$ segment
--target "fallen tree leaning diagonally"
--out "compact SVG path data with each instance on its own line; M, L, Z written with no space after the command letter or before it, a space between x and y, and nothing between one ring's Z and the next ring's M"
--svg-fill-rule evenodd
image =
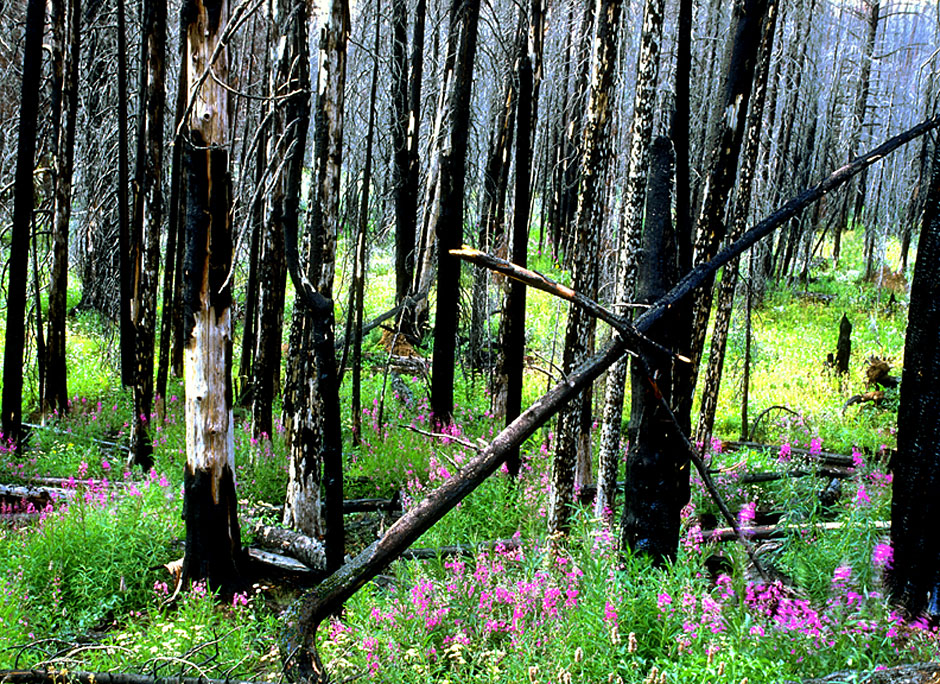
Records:
M643 350L643 332L720 269L809 205L899 147L940 125L940 116L935 116L892 138L873 150L839 169L821 182L792 199L759 223L709 261L695 268L636 320L634 326L624 325L629 334L617 334L606 348L588 360L533 404L455 475L392 526L384 536L344 565L315 589L307 592L286 611L284 630L279 644L286 675L293 682L326 681L327 675L316 651L316 629L326 617L339 611L343 603L399 556L421 535L500 467L509 451L520 444L549 419L566 403L626 352Z

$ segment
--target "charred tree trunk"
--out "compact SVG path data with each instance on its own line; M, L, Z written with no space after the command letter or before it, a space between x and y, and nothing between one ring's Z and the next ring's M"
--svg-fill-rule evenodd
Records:
M614 76L617 62L618 36L622 6L621 0L599 0L597 7L597 26L592 53L590 97L587 110L587 124L585 128L581 186L578 201L576 249L572 278L574 289L593 298L597 283L597 253L600 231L605 219L604 190L604 177L611 152ZM576 466L583 443L581 439L583 402L590 401L587 387L580 399L573 402L559 416L558 436L551 474L552 481L548 517L550 534L567 532L570 524L570 506L572 502ZM593 343L593 319L578 307L569 310L563 357L563 373L569 373L587 358Z
M696 264L704 263L714 256L726 235L725 215L738 164L738 158L742 143L756 60L761 38L762 20L768 0L737 0L733 12L733 32L729 39L724 65L725 76L720 98L716 105L721 115L713 117L714 126L708 137L708 171L705 183L705 191L696 226ZM692 378L697 374L702 354L712 300L713 278L700 289L695 302L695 318L692 334Z
M154 351L159 270L160 237L163 215L162 180L165 83L166 4L159 0L145 0L143 8L143 33L141 47L141 84L139 104L139 131L137 148L136 193L135 197L132 254L134 260L133 275L132 319L135 337L134 415L131 427L131 461L146 471L152 466L152 443L147 426L152 416L154 384Z
M284 522L309 536L318 536L324 521L327 568L332 571L342 565L344 555L343 488L341 425L334 344L334 310L332 301L339 213L340 177L343 149L344 93L346 74L346 49L349 31L349 8L347 0L334 0L327 6L319 32L319 69L314 110L314 167L308 227L310 257L307 272L314 279L315 287L300 271L296 241L297 225L295 200L299 198L300 172L305 140L300 125L295 132L297 144L290 147L289 164L297 164L295 185L287 195L291 203L285 211L284 232L288 267L298 295L292 332L291 353L296 359L284 411L289 411L290 473ZM325 501L325 522L320 515L321 483Z
M511 251L511 261L525 269L527 265L531 168L531 162L533 75L530 50L524 50L520 57L518 71L519 84L516 141L515 193ZM514 281L509 284L509 291L505 301L504 312L501 319L502 341L501 367L498 372L498 376L504 377L506 386L505 417L507 427L519 416L522 410L522 397L525 339L526 289L523 284ZM519 450L516 446L507 454L507 467L511 476L517 477L521 468Z
M128 188L129 184L129 144L127 132L127 56L125 10L125 0L117 0L117 51L118 111L118 154L117 187L119 235L119 262L120 302L119 306L121 369L122 384L127 388L134 385L136 373L135 336L131 311L132 289L131 266L130 256L132 247L130 229Z
M615 310L626 311L625 305L633 300L636 277L636 260L643 221L643 213L649 164L649 152L652 136L663 22L664 0L647 0L644 12L640 51L637 64L636 91L634 101L632 131L624 203L624 211L615 295ZM612 517L620 451L622 418L628 362L623 360L613 365L607 376L604 411L598 457L598 483L595 504L595 517Z
M624 512L622 516L621 547L649 555L657 564L675 558L678 548L681 510L689 500L689 460L683 438L661 399L671 403L673 388L672 362L667 356L649 357L649 368L642 362L632 366L631 442L627 460ZM677 246L671 218L672 161L669 140L659 137L653 145L648 198L636 298L643 303L653 303L673 287L679 278ZM674 323L668 314L651 327L647 334L654 341L667 346Z
M839 375L843 375L848 374L849 370L851 351L851 342L852 324L844 313L840 323L836 359L836 370Z
M239 589L242 554L234 475L234 430L232 412L232 338L230 273L233 246L230 219L231 188L227 139L230 128L229 96L226 89L228 50L219 43L230 13L227 0L186 0L181 11L181 34L187 42L186 90L192 106L181 141L184 146L183 165L186 175L185 282L184 286L187 459L184 478L184 518L186 525L186 541L182 580L207 579L208 585L226 595ZM213 78L202 78L206 70L211 69ZM218 50L214 63L211 56Z
M925 611L932 620L940 619L940 535L936 524L940 511L940 499L936 496L940 483L940 422L936 408L940 399L940 359L935 348L940 334L940 147L934 149L932 175L928 192L911 290L911 296L898 415L898 450L891 464L894 476L891 522L891 540L894 552L893 564L888 577L892 600L913 617Z
M53 263L49 302L45 368L46 380L43 394L44 410L57 410L61 415L68 411L67 369L66 364L66 306L69 246L69 227L71 216L75 139L78 102L78 67L80 56L80 27L81 19L80 0L58 1L53 3L53 31L55 35L54 64L54 86L55 92L53 112L56 137L54 148L54 163L55 177L53 219Z
M437 306L434 330L434 345L432 361L431 404L432 419L441 426L452 422L454 403L453 396L459 304L459 283L461 262L448 252L461 246L463 238L465 167L469 131L470 99L476 50L480 1L476 0L452 0L450 11L450 33L449 50L453 50L453 71L444 75L451 85L447 108L449 123L448 142L441 152L439 206L433 226L437 239Z
M45 3L40 0L29 0L27 5L23 63L23 74L20 99L17 156L14 184L13 217L10 242L4 358L1 431L3 439L18 444L21 440L22 416L23 363L26 322L26 291L30 232L34 198L33 177L41 70L43 26L45 22Z
M181 307L180 289L174 285L180 277L181 265L180 259L183 253L184 227L181 208L183 187L181 167L182 161L182 144L174 144L173 149L170 174L170 200L168 212L167 239L163 283L163 307L161 317L157 377L155 392L158 399L158 419L162 419L171 362L170 355L171 341L176 333L174 324L176 317L175 312ZM177 83L177 94L174 119L174 130L179 130L184 111L187 104L187 96L185 85L186 43L180 41L180 71Z

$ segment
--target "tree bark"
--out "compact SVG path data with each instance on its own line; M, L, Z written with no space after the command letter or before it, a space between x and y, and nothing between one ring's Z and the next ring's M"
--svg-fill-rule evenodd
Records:
M78 65L80 57L80 27L81 19L80 0L60 0L53 3L53 31L55 35L54 62L54 103L53 112L56 137L54 148L55 180L53 218L53 262L48 315L47 356L45 365L46 379L43 395L44 409L64 414L68 409L66 354L67 277L68 273L69 229L71 214L75 140L78 99Z
M45 18L45 3L40 0L29 0L27 7L20 103L16 169L14 183L13 216L10 243L3 378L1 431L3 439L18 445L22 437L22 411L23 361L25 340L26 290L30 231L34 198L33 178L42 52L42 37Z
M243 553L238 522L234 475L234 430L232 412L232 340L230 272L233 246L230 219L231 190L227 138L230 127L229 94L223 85L227 78L228 49L219 42L229 18L228 0L186 0L181 11L181 33L187 42L186 88L193 106L181 139L186 180L186 204L184 309L187 458L185 471L183 516L186 524L186 543L182 574L183 580L207 579L208 585L226 595L240 589L240 567ZM211 69L213 76L193 92L205 69Z
M649 153L652 136L663 22L664 0L647 0L644 11L640 51L637 62L636 92L634 100L632 129L624 204L624 214L621 223L622 231L614 300L615 310L633 299L636 279L636 261L643 222L643 209L646 193ZM615 488L620 457L621 427L628 362L624 360L613 365L607 376L603 416L598 454L598 483L595 504L595 517L606 518L613 514Z
M649 369L634 363L632 371L631 440L626 467L625 503L621 523L621 547L650 555L657 564L676 557L679 540L680 514L689 499L689 462L683 439L666 407L672 401L673 387L672 359L658 355L648 360ZM672 153L667 138L658 138L652 147L646 217L642 238L642 252L636 295L640 303L653 303L672 287L678 278L677 243L671 219ZM647 336L655 342L668 346L670 332L675 326L675 312L666 315L648 329Z
M453 71L444 75L451 85L447 114L449 121L448 142L440 153L439 206L433 226L437 239L437 306L434 329L434 346L432 359L431 408L432 419L439 425L449 424L453 420L457 330L459 318L459 283L461 263L450 254L450 250L460 247L463 238L465 167L469 131L470 99L477 40L480 0L452 0L450 11L450 29L449 51L453 51Z
M139 121L136 171L132 255L134 261L131 310L135 340L134 414L131 426L132 463L148 471L153 464L151 438L147 427L152 417L154 385L154 350L156 326L156 308L159 278L160 237L163 215L162 179L163 171L163 140L165 91L166 3L159 0L145 0L143 7L143 20L141 48L141 86L139 96Z
M515 193L511 251L511 258L514 263L525 268L527 264L531 170L530 165L532 153L531 146L533 121L531 116L533 93L533 72L529 49L520 54L518 73L519 84L516 140ZM507 426L519 416L522 410L522 399L525 341L526 289L523 284L513 281L509 286L501 319L502 343L501 366L497 376L504 377L506 386L505 419ZM507 455L507 465L509 474L514 477L518 476L521 464L518 448L512 448Z
M940 499L936 496L940 483L940 421L936 409L940 396L940 359L936 348L940 333L940 147L934 147L933 164L911 289L911 295L898 414L898 449L891 462L894 478L891 518L891 541L895 556L887 579L892 600L913 617L925 611L932 620L940 619L940 536L936 524L940 511Z
M296 240L296 206L287 207L284 225L285 247L289 271L299 296L292 333L291 354L297 356L292 389L288 388L289 433L291 457L284 523L309 536L318 536L324 521L327 569L331 571L342 565L345 541L342 513L343 487L341 425L334 344L334 313L332 297L339 216L340 177L343 150L344 94L346 75L346 49L349 32L349 6L347 0L333 0L326 8L319 34L320 65L314 110L314 166L308 222L310 249L307 273L314 279L315 285L300 270ZM297 126L297 145L291 147L291 164L301 164L304 147L303 131ZM288 195L292 203L299 198L300 169L294 178L295 186ZM325 497L325 522L320 515L321 483Z

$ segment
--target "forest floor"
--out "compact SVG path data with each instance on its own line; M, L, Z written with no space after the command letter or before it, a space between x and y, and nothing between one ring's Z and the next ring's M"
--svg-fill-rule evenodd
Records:
M884 358L901 375L907 292L861 281L861 237L849 234L839 271L818 270L810 283L771 287L755 313L750 421L772 406L744 445L739 444L743 316L735 316L709 460L724 494L777 579L761 581L739 546L712 532L717 512L697 478L685 511L680 556L670 568L653 568L646 559L617 553L617 531L592 518L590 505L577 508L573 531L561 554L548 553L545 531L552 430L541 430L526 443L520 481L498 473L423 536L416 546L478 545L476 552L397 562L348 601L344 613L320 629L319 654L337 681L438 682L773 682L805 679L845 670L869 671L937 658L940 634L923 621L905 621L885 600L881 574L892 559L887 540L891 487L888 463L895 441L897 390L888 389L883 400L844 406L851 396L864 393L869 356ZM169 602L174 580L162 565L182 556L181 485L186 448L181 385L165 400L165 416L151 420L156 466L149 474L123 467L132 400L120 387L113 330L86 312L70 321L69 354L72 411L33 431L28 451L0 450L0 484L47 490L47 499L24 500L22 488L4 497L0 517L0 668L47 668L278 681L281 675L278 641L280 615L297 592L271 581L256 584L222 604L198 583ZM454 473L472 454L465 441L488 440L500 427L489 413L485 376L459 372L457 423L449 437L428 437L427 381L422 376L404 377L379 410L385 355L377 331L366 343L362 444L353 448L346 423L346 499L399 496L407 509ZM282 427L268 440L252 440L244 411L237 411L236 462L243 540L252 545L251 525L258 520L277 522L288 479ZM530 295L528 337L535 366L560 356L564 309L547 295ZM840 379L824 363L835 346L842 314L854 323L850 374ZM347 516L352 553L389 523L391 514L358 513ZM534 368L527 374L526 399L532 401L544 391L547 376ZM382 311L390 296L377 277L368 297L369 309ZM547 258L539 258L538 270L563 279ZM341 400L348 407L348 379Z

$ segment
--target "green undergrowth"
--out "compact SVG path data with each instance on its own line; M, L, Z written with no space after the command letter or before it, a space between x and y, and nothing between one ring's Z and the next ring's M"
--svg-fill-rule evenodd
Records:
M775 578L762 582L738 544L707 542L710 527L727 525L697 479L685 511L678 559L663 569L618 550L617 533L576 505L570 538L553 548L545 537L554 426L540 428L523 446L520 479L498 472L416 541L417 547L474 546L467 554L396 563L348 601L345 611L320 627L319 652L337 681L430 682L778 682L847 669L867 669L934 658L939 638L926 624L901 620L882 597L891 486L885 463L895 443L896 389L881 402L842 407L850 396L865 392L865 358L885 356L900 375L907 297L860 281L860 235L848 233L839 270L816 269L806 287L773 285L755 312L749 423L770 406L752 437L769 448L729 446L739 435L743 318L733 320L713 443L705 451L721 492L746 530L773 521L786 525L785 535L761 546L759 557ZM295 595L288 587L254 586L222 603L202 585L187 588L169 602L173 582L161 565L182 556L181 487L186 451L182 381L173 378L161 413L148 417L156 465L149 474L124 465L133 400L117 378L112 327L90 313L70 319L71 410L33 433L27 453L0 452L0 470L6 483L34 482L36 477L64 477L66 493L41 512L10 504L3 512L20 516L0 526L0 668L57 665L77 669L278 681L281 676L277 647L281 612ZM349 372L342 387L345 498L400 497L406 511L455 475L503 426L491 412L486 369L456 368L455 423L438 435L430 422L427 378L420 374L387 379L380 330L364 339L361 432L353 444ZM269 437L253 439L246 409L235 407L236 480L247 541L250 512L276 523L288 480L285 429L278 419ZM548 295L529 291L524 403L536 400L558 372L567 307ZM818 496L828 482L812 477L792 477L753 485L743 481L748 473L812 468L813 462L798 451L850 454L858 468L833 501ZM372 255L366 319L390 307L395 278L387 249ZM854 322L851 373L840 379L823 365L835 345L843 312ZM563 283L568 276L545 254L532 257L531 267ZM803 289L834 296L828 304L796 294ZM343 313L347 283L338 283L338 312ZM489 317L487 335L494 338L499 316ZM430 339L416 353L430 357ZM604 392L596 391L596 414Z

